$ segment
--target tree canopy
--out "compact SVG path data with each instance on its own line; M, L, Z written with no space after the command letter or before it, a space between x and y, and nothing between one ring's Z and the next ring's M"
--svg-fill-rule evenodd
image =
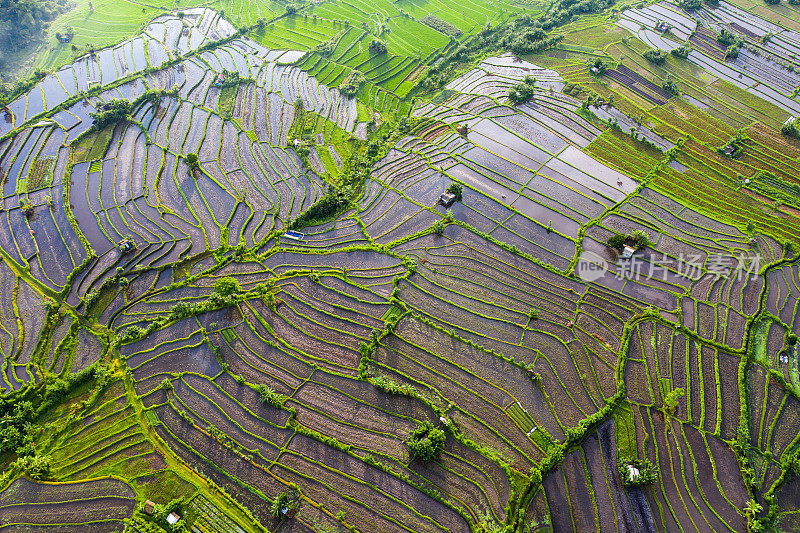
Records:
M50 22L56 18L58 14L66 10L67 4L66 0L0 0L0 50L7 51L26 46L41 38L48 27Z

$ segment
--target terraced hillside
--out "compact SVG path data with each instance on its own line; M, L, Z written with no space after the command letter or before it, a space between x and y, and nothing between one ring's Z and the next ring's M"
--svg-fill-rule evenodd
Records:
M800 369L797 356L800 246L800 131L791 119L799 109L796 51L796 13L724 2L561 3L346 2L330 0L306 4L226 2L166 9L123 6L130 28L109 33L102 47L57 49L40 64L62 65L4 90L7 102L0 114L0 463L0 531L306 531L510 532L551 531L800 531L797 489L800 472ZM77 19L75 10L56 20L51 30ZM100 3L89 12L101 20L109 6Z

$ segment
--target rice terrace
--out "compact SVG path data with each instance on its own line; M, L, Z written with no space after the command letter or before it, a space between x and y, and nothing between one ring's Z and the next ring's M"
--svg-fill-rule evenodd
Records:
M176 0L163 5L131 0L7 0L0 7L0 533L42 532L213 533L300 532L519 533L542 532L800 532L800 0L252 0Z

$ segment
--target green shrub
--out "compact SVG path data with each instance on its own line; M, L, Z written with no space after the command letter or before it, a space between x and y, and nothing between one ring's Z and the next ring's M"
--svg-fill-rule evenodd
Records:
M167 517L173 512L175 512L181 516L185 516L185 511L184 507L185 499L184 497L178 497L163 505L159 504L156 504L152 517L152 521L168 531L183 531L184 520L182 520L170 527L167 521ZM173 526L179 526L177 528Z
M373 386L389 394L403 395L408 396L418 396L419 392L416 388L409 384L401 384L390 378L383 376L375 376L368 379Z
M145 330L138 326L134 325L127 328L124 333L117 337L118 343L122 344L134 341L142 338L145 334Z
M664 399L664 407L666 411L670 413L674 413L676 408L678 404L678 400L685 395L685 390L682 388L676 388L667 394Z
M696 11L702 8L701 0L680 0L679 4L681 8L687 11Z
M408 133L410 129L410 125L407 117L402 117L398 122L396 128L399 133L404 134Z
M652 245L648 234L641 230L636 230L630 234L624 235L626 234L616 233L607 239L607 245L611 248L615 249L619 252L623 251L625 245L628 244L635 249L638 250Z
M609 237L607 241L607 245L611 248L615 249L620 252L623 250L627 237L623 234L617 233Z
M636 458L632 459L620 459L618 465L619 473L625 487L633 487L647 485L655 483L658 478L656 468L652 465L648 459L641 459ZM629 466L638 470L640 474L633 478Z
M28 455L20 458L12 464L12 468L17 468L23 472L32 479L38 481L48 479L50 475L51 461L51 456Z
M328 57L332 55L336 48L337 43L340 36L341 32L332 38L326 41L324 41L315 46L314 50L324 57Z
M670 52L674 57L682 59L687 59L690 52L692 48L688 43L686 43L674 49Z
M291 514L293 515L300 503L300 496L295 490L278 494L273 499L270 506L270 513L274 519L283 518L287 515ZM286 514L284 514L284 509L286 510Z
M418 21L446 35L453 37L460 37L463 33L461 30L449 23L431 14L427 14Z
M526 32L513 39L507 47L509 50L518 55L539 53L544 51L557 45L564 38L563 34L539 40L533 39L539 33L535 32Z
M428 420L419 425L411 434L406 443L413 459L419 459L425 461L434 460L439 456L444 447L446 436L443 430L434 427Z
M800 130L796 127L796 118L792 118L781 126L781 133L789 137L796 138L800 138Z
M589 62L590 74L597 76L604 74L608 70L609 66L602 58L596 58L593 62Z
M241 287L239 283L235 278L229 277L224 277L217 280L214 284L214 293L220 296L229 296L241 292Z
M346 191L340 190L335 188L331 185L328 189L327 194L292 221L289 225L289 229L299 229L312 223L322 221L335 215L346 208L350 203L350 197Z
M729 46L737 43L740 39L737 34L722 26L721 32L717 35L716 41L725 46Z
M447 192L454 195L458 201L462 199L463 186L460 183L454 182L448 186Z
M535 92L534 86L525 83L521 83L509 89L508 97L511 103L515 105L529 101L534 96Z
M735 45L732 45L726 50L724 58L727 59L735 59L738 57L740 49L740 45L733 44Z
M678 86L677 82L674 81L671 76L668 75L667 78L662 81L662 89L671 94L676 95L679 93Z
M90 113L91 118L95 121L94 126L98 131L108 125L115 124L122 122L127 121L132 110L131 104L128 100L120 99L114 99L100 106L98 111Z
M373 39L370 43L368 48L371 53L375 55L381 55L387 53L387 48L386 43L377 39Z
M348 96L355 96L361 86L366 80L363 74L359 71L354 69L349 74L338 87L341 94Z
M206 431L216 440L220 442L224 442L227 438L227 435L221 430L212 424L208 424Z
M635 230L629 237L633 240L634 246L638 249L650 246L652 246L652 242L648 234L642 230Z
M643 57L650 62L654 64L663 64L666 60L667 54L660 50L655 50L651 49L644 52Z

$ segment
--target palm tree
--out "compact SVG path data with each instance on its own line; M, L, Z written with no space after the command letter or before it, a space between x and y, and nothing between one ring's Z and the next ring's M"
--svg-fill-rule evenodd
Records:
M752 522L755 517L758 513L762 511L763 507L754 500L750 499L745 505L743 509L748 520L748 522Z

